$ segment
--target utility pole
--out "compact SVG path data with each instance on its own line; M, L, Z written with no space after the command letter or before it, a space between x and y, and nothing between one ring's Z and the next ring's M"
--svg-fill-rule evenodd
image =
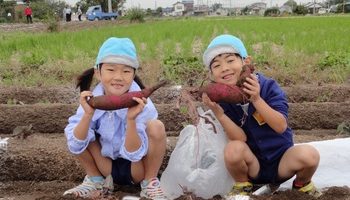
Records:
M316 5L316 0L314 0L313 14L315 14L316 10L316 7L315 9Z
M112 4L111 0L108 0L108 12L111 13L112 13Z
M207 11L208 16L210 11L209 6L209 0L207 0L207 8L208 10Z
M345 13L345 0L343 0L343 13Z

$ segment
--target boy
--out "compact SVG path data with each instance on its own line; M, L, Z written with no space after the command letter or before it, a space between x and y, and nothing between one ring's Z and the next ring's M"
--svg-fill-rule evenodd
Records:
M317 168L320 157L318 151L310 145L293 145L292 132L287 123L288 113L288 105L286 95L275 81L267 78L258 72L248 77L243 85L243 91L250 96L249 103L243 105L237 104L222 103L218 104L211 101L207 95L203 94L203 101L214 113L224 128L227 135L230 140L226 146L224 152L224 158L227 169L236 182L227 197L228 200L238 194L241 195L248 195L252 192L253 184L274 184L278 185L283 182L296 175L296 177L293 182L293 188L317 197L320 196L320 192L316 189L311 180L312 177ZM240 75L243 65L251 63L251 59L248 55L245 46L239 38L231 35L220 35L212 40L205 52L203 56L204 65L208 68L211 79L215 82L231 85L235 85Z

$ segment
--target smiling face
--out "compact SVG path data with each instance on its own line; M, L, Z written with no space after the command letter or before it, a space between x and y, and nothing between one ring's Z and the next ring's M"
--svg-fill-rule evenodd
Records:
M108 95L115 95L119 96L127 92L129 89L133 81L135 74L135 69L131 67L121 64L111 64L103 63L100 69L95 71L97 77L101 82L104 88L105 94Z
M244 64L248 64L249 60L250 59L246 59L243 61L241 57L235 54L231 53L224 53L226 54L221 54L215 57L212 61L210 65L210 70L211 76L215 82L230 85L234 85L236 84L241 72L242 68Z

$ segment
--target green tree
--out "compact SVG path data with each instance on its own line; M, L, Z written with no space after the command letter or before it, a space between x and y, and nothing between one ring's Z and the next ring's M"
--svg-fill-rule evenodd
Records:
M147 8L146 10L146 14L147 16L151 16L152 14L152 9L151 8Z
M158 7L156 10L156 14L157 16L161 16L163 11L162 7Z
M340 4L347 1L343 0L328 0L326 3L330 5L333 5Z
M243 15L247 15L249 10L249 8L247 6L245 7L241 10L241 12Z
M223 6L221 5L223 4L217 3L216 3L212 5L213 10L215 11Z
M63 16L63 8L66 7L67 4L63 1L58 1L38 0L31 0L31 7L33 11L33 14L34 18L42 20L45 19L45 20L53 18L55 19L62 18Z
M278 16L280 13L279 9L277 7L274 7L266 9L265 13L264 11L264 16Z
M294 13L298 14L299 15L306 15L308 12L307 8L305 6L301 5L297 5L294 11Z
M6 15L9 13L11 13L13 17L15 13L14 7L16 3L15 1L2 1L0 4L0 23L4 22L8 22L12 21L12 18L10 18Z
M291 7L293 12L295 11L293 10L295 10L297 6L297 2L293 0L288 0L288 1L283 4L283 5L290 6Z
M142 22L146 21L144 19L145 14L143 10L139 8L135 7L133 8L132 8L127 11L127 16L126 14L127 18L131 21L129 22Z
M340 13L349 13L350 11L350 4L345 4L348 3L344 0L344 2L337 4L337 11L335 12Z
M103 11L106 12L108 11L108 0L80 0L77 4L81 5L82 11L85 12L89 6L100 5L101 5ZM112 2L112 9L114 12L117 11L122 8L126 0L111 0Z

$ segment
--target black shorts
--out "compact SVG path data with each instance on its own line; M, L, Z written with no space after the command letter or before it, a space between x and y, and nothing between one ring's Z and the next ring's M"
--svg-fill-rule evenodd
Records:
M122 185L132 185L134 184L132 180L131 171L131 161L127 160L123 158L117 158L116 160L112 160L112 173L113 181L115 184Z
M280 184L284 182L290 178L285 178L281 179L278 175L278 170L279 164L281 159L284 154L281 155L281 156L276 159L272 161L268 161L261 159L257 158L260 166L260 169L257 177L255 178L250 178L250 181L254 184Z

